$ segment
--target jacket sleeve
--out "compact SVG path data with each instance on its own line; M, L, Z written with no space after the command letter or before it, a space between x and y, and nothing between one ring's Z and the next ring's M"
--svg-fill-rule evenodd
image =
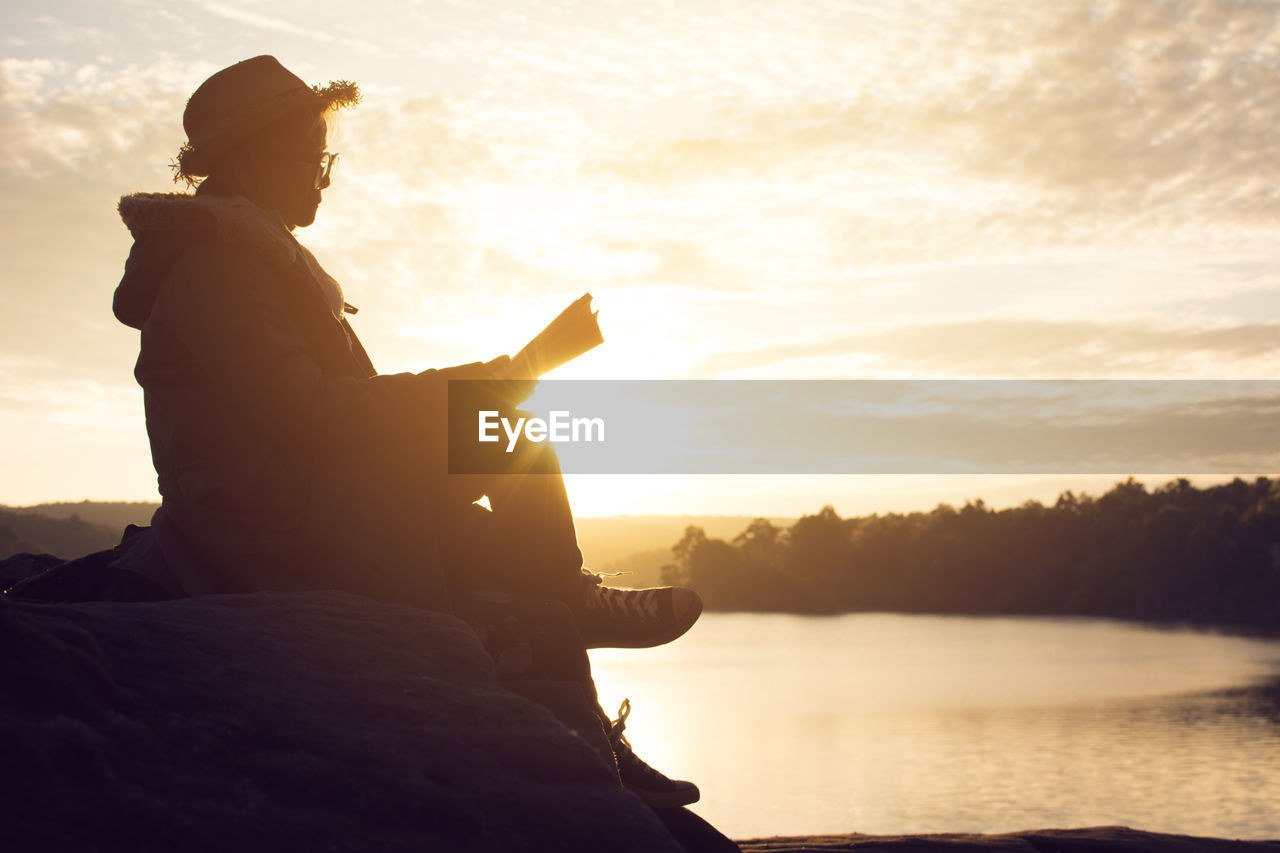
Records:
M447 381L452 372L432 370L360 378L328 375L319 365L299 325L285 288L296 285L272 267L253 258L237 257L235 247L213 240L193 246L171 272L152 319L168 324L212 385L215 392L245 426L271 440L291 445L310 444L321 454L339 452L344 447L376 447L387 444L443 449L446 433Z

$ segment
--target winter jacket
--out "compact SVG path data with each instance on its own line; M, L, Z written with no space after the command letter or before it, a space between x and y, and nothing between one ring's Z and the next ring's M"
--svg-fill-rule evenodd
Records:
M345 589L383 600L442 610L450 610L450 599L427 508L442 471L448 370L378 375L343 313L341 290L275 215L244 200L172 193L122 197L118 210L135 240L114 300L115 317L142 333L135 375L143 389L148 433L162 501L145 540L133 550L130 565L176 594L192 595L260 590Z

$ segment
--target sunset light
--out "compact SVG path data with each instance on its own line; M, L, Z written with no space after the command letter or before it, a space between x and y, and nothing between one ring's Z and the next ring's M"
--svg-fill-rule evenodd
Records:
M8 0L0 13L0 199L0 645L6 668L1 770L0 818L34 849L88 849L76 832L106 834L129 850L574 850L784 853L882 835L885 851L935 832L968 849L1225 850L1274 850L1280 835L1280 109L1280 0L194 0Z
M114 199L125 191L166 188L166 165L182 136L175 119L193 85L228 59L271 51L310 76L341 73L363 82L365 101L335 126L343 163L316 225L303 236L362 312L356 321L380 370L406 370L489 358L518 347L570 297L594 292L608 343L557 378L1265 378L1276 370L1273 264L1274 188L1266 146L1276 79L1265 71L1277 57L1269 4L1079 3L813 3L706 5L688 19L671 9L598 5L410 7L337 20L280 4L269 13L232 3L208 4L179 19L143 3L7 12L5 81L6 286L23 289L24 321L1 359L7 429L26 449L4 460L11 502L78 496L152 497L144 436L120 429L115 455L132 460L132 476L89 463L49 467L46 425L98 405L76 386L92 380L140 417L140 398L129 376L133 339L101 313L128 239L112 221ZM56 408L18 406L37 378ZM930 498L962 500L975 492L959 480ZM823 487L833 501L862 491L853 481ZM199 51L173 51L175 34L200 35ZM797 511L809 505L782 501L759 511ZM685 484L715 505L709 484Z

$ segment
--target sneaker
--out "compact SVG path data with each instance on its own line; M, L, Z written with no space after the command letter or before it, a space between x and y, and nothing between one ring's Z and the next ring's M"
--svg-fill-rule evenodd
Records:
M684 634L696 622L702 611L702 601L695 591L679 587L665 587L641 589L621 589L604 586L601 575L582 569L581 599L571 605L579 631L587 648L648 648L668 643Z
M629 699L624 699L619 709L618 719L612 723L608 732L609 739L614 751L620 777L623 787L635 794L650 807L657 808L679 807L697 802L700 798L700 792L696 785L687 781L671 779L636 756L624 735L625 723L631 708Z

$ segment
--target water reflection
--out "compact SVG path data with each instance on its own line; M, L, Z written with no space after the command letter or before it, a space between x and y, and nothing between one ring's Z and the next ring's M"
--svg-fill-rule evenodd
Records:
M1042 827L1124 824L1151 830L1231 837L1280 837L1280 701L1280 642L1089 620L981 619L873 614L826 618L708 613L686 638L661 650L593 652L603 698L620 700L622 684L637 707L628 725L644 757L667 772L697 781L705 794L697 810L734 836L835 832L1004 831Z
M1218 695L1224 700L1219 708L1218 713L1267 718L1275 725L1280 726L1280 678L1271 681L1236 689L1220 691Z

